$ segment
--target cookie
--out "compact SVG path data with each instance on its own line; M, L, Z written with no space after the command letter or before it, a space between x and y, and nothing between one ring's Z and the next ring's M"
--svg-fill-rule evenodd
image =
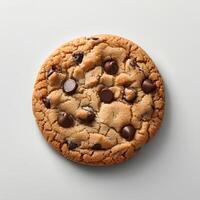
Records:
M106 166L122 162L134 156L138 150L154 136L162 121L164 110L164 87L162 79L155 65L148 55L136 44L128 40L118 36L108 35L98 35L94 37L83 37L66 43L52 53L42 66L37 77L34 88L32 102L33 111L38 125L43 135L50 144L67 159L83 164L97 166Z

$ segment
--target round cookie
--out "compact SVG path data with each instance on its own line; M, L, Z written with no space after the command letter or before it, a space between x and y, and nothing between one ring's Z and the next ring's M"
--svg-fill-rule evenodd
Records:
M154 136L162 121L164 110L164 88L162 79L154 63L144 51L139 46L132 42L119 36L107 35L97 35L94 37L84 37L68 42L53 52L41 67L35 83L32 101L33 111L38 125L43 135L52 146L65 157L76 162L83 164L97 166L106 166L122 162L130 158L146 143Z

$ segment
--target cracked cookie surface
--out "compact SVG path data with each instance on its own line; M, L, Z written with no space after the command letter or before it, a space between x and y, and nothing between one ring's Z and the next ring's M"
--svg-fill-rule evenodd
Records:
M151 138L155 135L162 121L164 110L164 88L162 79L154 63L144 51L139 46L132 42L119 36L107 35L98 35L88 38L84 37L71 41L63 45L51 54L42 66L40 70L35 83L32 101L33 111L38 125L43 135L51 145L65 157L76 162L88 165L100 166L107 166L127 160L131 157Z

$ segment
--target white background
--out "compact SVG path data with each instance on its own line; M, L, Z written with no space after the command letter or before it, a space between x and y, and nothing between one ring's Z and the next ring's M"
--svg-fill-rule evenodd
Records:
M200 0L168 0L164 1L158 0L68 0L63 1L37 0L0 0L0 106L0 200L51 200L68 199L76 200L81 199L94 200L128 200L132 199L143 200L165 200L174 199L179 200L200 199L200 77ZM77 165L66 160L52 150L38 131L32 114L31 99L33 86L36 75L45 58L56 48L64 42L79 36L89 36L98 33L109 33L123 36L134 41L144 48L154 60L164 78L166 86L166 98L167 102L165 118L159 133L150 143L146 145L136 157L123 164L107 168L95 168Z

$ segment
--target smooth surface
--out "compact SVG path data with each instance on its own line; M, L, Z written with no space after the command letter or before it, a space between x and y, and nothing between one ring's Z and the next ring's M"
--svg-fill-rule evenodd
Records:
M0 84L1 88L0 99L1 106L0 127L0 200L59 200L64 199L77 200L81 199L94 200L128 200L132 199L143 200L169 200L174 199L178 200L199 199L200 195L200 117L200 37L200 0L170 0L166 1L154 0L125 0L121 1L107 0L92 0L60 1L18 0L14 1L0 0L0 68L1 73ZM76 165L66 160L53 151L40 134L34 121L31 108L31 100L33 84L37 73L44 60L53 50L64 42L79 36L89 36L96 33L110 33L120 35L135 41L145 49L154 60L163 76L166 84L166 97L167 102L165 119L157 137L147 144L135 158L121 165L108 168L95 168Z

